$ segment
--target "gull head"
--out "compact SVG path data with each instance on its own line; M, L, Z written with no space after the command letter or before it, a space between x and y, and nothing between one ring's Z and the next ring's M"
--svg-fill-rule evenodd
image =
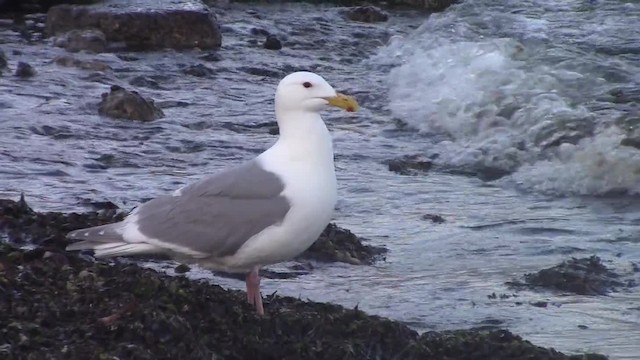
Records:
M325 79L315 73L307 72L295 72L284 77L279 84L276 91L275 101L276 111L281 112L310 112L317 113L330 106L340 108L350 112L357 111L359 106L354 98L337 92Z

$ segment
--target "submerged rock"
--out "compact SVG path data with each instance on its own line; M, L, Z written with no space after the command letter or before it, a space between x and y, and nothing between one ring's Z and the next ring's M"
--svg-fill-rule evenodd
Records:
M119 118L135 120L150 121L164 117L164 113L160 108L156 107L153 100L145 98L135 91L129 91L119 86L113 85L109 93L103 93L101 102L98 110L99 114L115 118Z
M300 259L306 259L327 262L342 262L355 265L370 264L382 258L387 251L385 248L368 245L363 244L361 239L348 230L339 227L331 222L325 229L316 242L308 249L299 256Z
M372 6L362 6L358 7L354 7L347 10L345 15L348 19L354 21L370 23L383 22L387 21L389 17L388 14L381 10L380 8Z
M424 214L422 217L423 220L427 220L437 224L445 223L446 222L445 218L440 215L436 214Z
M152 49L171 48L180 49L197 47L203 49L217 48L221 46L221 35L220 28L215 15L203 4L196 0L163 0L157 1L135 0L108 0L95 5L59 5L50 8L47 14L46 32L50 37L76 29L97 29L103 33L109 42L124 42L129 49Z
M553 267L544 269L536 273L531 273L524 276L525 283L508 283L509 285L517 287L540 287L568 292L580 295L604 295L615 289L634 285L631 283L626 283L621 279L620 275L609 269L604 265L599 257L595 256L585 258L573 258Z
M86 261L75 254L41 250L23 251L0 243L0 309L0 336L3 340L2 353L11 358L22 358L25 353L31 358L95 359L119 358L124 359L324 359L495 359L605 359L595 354L567 356L554 350L536 346L505 330L464 330L419 334L404 324L339 306L276 296L265 296L266 315L260 318L247 303L245 292L225 290L218 286L177 276L172 277L130 264L109 264Z
M0 51L0 70L7 67L8 63L7 58L3 50L1 48Z
M401 175L416 175L421 173L425 173L430 170L433 164L430 160L422 158L418 155L406 155L400 158L388 160L385 162L388 166L389 171L397 173Z
M71 52L88 51L96 53L100 53L106 50L107 43L105 34L99 30L91 29L74 29L60 37L55 42L56 46L62 47Z
M191 65L183 69L182 72L185 74L198 77L207 77L211 76L215 74L214 70L202 64L197 64L195 65Z
M27 78L32 77L36 75L36 71L30 64L23 62L18 62L14 75L21 78Z
M58 65L68 67L74 67L85 70L100 71L107 71L112 69L108 64L97 60L83 60L77 59L72 56L66 55L55 57L54 62Z
M276 37L278 36L273 35L269 34L271 35L267 35L267 36L264 43L263 42L263 46L265 49L274 50L278 50L282 49L282 45L281 41Z
M436 12L443 11L455 3L459 2L459 0L391 0L388 4L395 5L401 5L410 6L416 8L420 8L431 11Z

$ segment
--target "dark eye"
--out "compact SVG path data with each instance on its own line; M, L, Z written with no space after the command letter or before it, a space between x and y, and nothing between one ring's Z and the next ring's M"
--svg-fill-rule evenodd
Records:
M309 88L313 86L312 85L310 82L304 82L303 85L305 88Z

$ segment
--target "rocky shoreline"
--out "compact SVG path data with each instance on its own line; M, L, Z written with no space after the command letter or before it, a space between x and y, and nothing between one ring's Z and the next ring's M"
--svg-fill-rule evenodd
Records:
M11 244L36 245L31 251L0 242L0 297L4 311L0 313L0 354L6 359L31 359L50 358L83 359L123 358L132 359L220 358L225 359L366 359L377 358L428 359L605 359L601 354L567 355L556 351L536 346L505 330L470 329L419 334L404 324L339 306L272 295L265 298L267 316L259 318L246 302L242 291L229 290L201 281L192 281L183 276L170 276L129 263L96 261L84 254L68 253L63 250L67 242L64 236L68 230L111 222L122 218L123 214L110 206L105 210L80 214L40 213L32 210L22 197L21 201L0 200L0 231ZM370 263L385 250L364 245L351 233L332 224L325 231L320 241L300 258L328 261L346 261L355 264Z
M505 330L464 330L418 334L403 324L340 306L277 296L266 297L267 316L259 318L245 301L244 292L225 290L218 286L189 280L180 276L171 277L130 264L110 264L88 261L72 254L55 253L41 249L26 251L0 244L0 301L4 311L0 312L0 357L7 359L42 359L46 358L89 359L123 358L130 359L362 359L576 359L605 359L599 354L567 356L554 350L538 347Z

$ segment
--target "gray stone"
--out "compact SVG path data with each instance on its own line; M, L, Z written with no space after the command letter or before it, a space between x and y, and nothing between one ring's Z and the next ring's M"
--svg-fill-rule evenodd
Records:
M266 38L265 43L264 41L263 46L265 49L274 50L278 50L282 49L282 44L280 40L274 35L268 35Z
M215 15L203 4L196 0L162 0L158 1L146 0L107 0L103 3L92 5L60 5L52 7L48 11L45 31L48 36L53 36L76 29L96 29L102 32L108 42L123 42L129 49L142 50L148 50L166 48L180 49L197 47L203 49L219 48L221 44L221 35L220 28Z
M397 6L406 6L414 8L419 8L424 9L435 12L443 11L450 6L458 2L458 0L391 0L388 5Z
M14 75L18 77L25 78L27 78L35 76L36 72L34 68L29 64L24 62L18 62L16 70Z
M100 102L98 111L100 115L108 116L114 118L147 121L151 121L165 116L162 110L156 107L153 100L145 98L135 91L129 91L119 86L113 85L109 93L102 94L102 101Z
M374 6L361 6L357 7L354 7L347 10L345 15L349 20L369 23L384 22L388 20L388 14L383 11L379 8Z
M1 48L0 51L0 69L7 67L8 63L7 58L3 50Z
M85 70L98 71L102 72L111 70L111 67L107 64L103 62L95 60L80 60L68 55L64 55L55 58L54 61L57 65L68 67L74 67Z
M96 53L100 53L105 51L107 44L107 42L105 34L98 30L92 29L74 29L69 32L63 37L61 39L60 43L55 45L60 46L71 52L77 52L83 50Z

